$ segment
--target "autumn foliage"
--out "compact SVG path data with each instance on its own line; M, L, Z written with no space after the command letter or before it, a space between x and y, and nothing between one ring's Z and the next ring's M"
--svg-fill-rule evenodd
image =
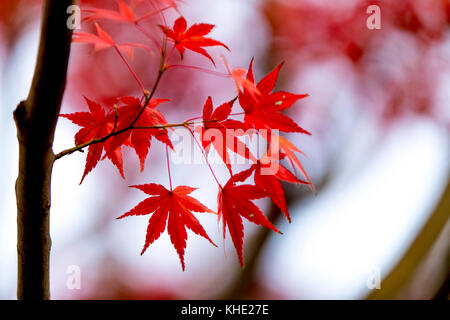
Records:
M283 63L257 82L253 73L253 59L247 70L240 68L230 69L224 57L223 62L229 73L220 75L228 78L235 83L237 92L230 93L230 100L214 108L214 98L208 97L203 107L202 115L177 123L169 123L158 107L163 103L167 103L170 97L155 97L155 92L164 74L185 67L215 74L219 72L183 64L184 55L193 53L202 55L211 61L215 68L217 62L207 50L210 46L230 50L225 44L208 36L215 26L204 23L188 23L182 14L178 3L172 0L144 1L133 0L131 4L117 0L117 11L92 7L82 8L85 24L94 24L96 33L74 32L73 42L92 45L95 52L103 50L115 50L118 61L122 61L143 94L137 97L125 96L116 97L116 103L105 108L98 103L85 98L88 111L60 115L81 127L75 137L75 146L58 154L57 158L87 148L86 163L81 183L102 159L109 159L124 178L122 149L126 147L134 149L142 171L152 143L158 141L166 146L169 187L153 183L133 186L151 196L129 211L121 215L119 219L131 216L150 215L143 253L166 229L179 256L183 271L185 267L184 258L188 229L215 245L193 213L216 214L221 222L224 238L228 229L237 252L240 264L244 265L243 251L244 233L243 218L253 223L280 233L252 200L270 198L290 222L287 205L281 182L309 185L314 190L312 183L295 154L300 150L278 132L311 134L282 112L308 95L274 90ZM208 167L218 186L217 213L206 207L191 195L197 188L189 186L172 186L169 152L174 152L169 130L176 127L185 128L202 152ZM135 48L160 57L158 72L152 88L146 88L133 69L131 61ZM144 35L148 41L144 43L116 43L115 38L100 26L104 19L123 24L124 28L133 28ZM208 154L215 149L231 175L227 183L221 184L208 161ZM256 136L266 140L266 152L260 157L253 155L244 138L252 139ZM234 172L229 154L234 153L245 159L250 166L246 171ZM149 30L140 23L151 17L159 17L161 22ZM165 14L170 9L179 16L172 25L167 24ZM169 64L176 51L181 64ZM284 158L291 166L292 172L278 162ZM135 8L146 9L145 13L136 14ZM294 174L297 169L303 174L301 179Z

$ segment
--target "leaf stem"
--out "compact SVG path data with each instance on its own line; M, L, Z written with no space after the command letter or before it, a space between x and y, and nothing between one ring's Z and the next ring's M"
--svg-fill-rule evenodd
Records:
M169 155L168 151L168 147L166 144L166 157L167 165L169 180L170 187L170 191L172 191L172 183L170 167Z
M119 49L115 44L114 47L114 48L126 66L140 87L144 93L146 92L145 88L142 83L139 79L136 74L131 67L122 54Z
M164 13L165 10L160 10L158 13L161 17L165 26L167 26L167 23ZM154 3L153 1L149 1L150 5L155 9L156 12L158 9L158 8ZM168 9L172 7L172 6L169 5L167 8Z
M191 69L214 75L225 78L229 78L231 76L228 74L219 72L212 70L207 69L195 66L186 65L174 64L175 65L170 65L166 68L174 68Z
M222 185L221 185L210 164L206 154L202 146L201 146L194 133L190 127L186 125L185 127L188 129L197 145L201 151L204 158L214 178L220 189L222 189Z
M137 21L135 22L139 22L146 19L151 17L157 14L159 14L166 10L171 8L171 6L167 6L156 10L143 15L135 20Z
M115 116L114 125L112 132L115 132L116 128L117 130L118 121L118 117L119 117L118 113L118 109L117 105L112 106L114 107L114 112Z
M148 38L157 46L160 51L161 52L162 52L162 48L158 41L144 28L143 29L142 25L138 22L135 23L136 28Z
M202 119L203 117L204 116L199 116L197 117L191 118L185 121L186 122L190 122L196 120ZM244 115L245 113L246 112L243 112L239 113L235 113L229 114L229 116L233 116ZM214 120L208 120L207 121L203 121L201 122L216 121Z

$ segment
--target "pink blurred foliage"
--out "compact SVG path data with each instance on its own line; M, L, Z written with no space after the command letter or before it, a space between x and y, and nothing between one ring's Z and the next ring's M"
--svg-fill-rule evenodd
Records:
M327 5L299 0L284 1L280 0L270 0L265 2L263 9L266 18L269 23L273 41L271 48L274 55L295 59L299 68L291 72L301 72L303 68L316 61L339 60L345 64L348 78L356 77L358 85L356 94L373 103L361 103L361 107L376 114L382 127L411 114L428 117L448 127L448 119L442 119L436 101L436 92L441 75L449 70L449 61L439 53L439 47L448 42L448 35L450 19L450 0L417 0L397 1L389 0L344 2L340 1ZM365 10L371 5L378 5L381 10L381 30L370 30L365 26L369 15Z
M87 46L77 48L74 44L69 68L68 91L68 96L75 109L83 105L80 96L84 95L102 103L111 108L116 101L117 97L141 94L129 72L113 51L97 52ZM163 35L158 25L164 25L178 17L178 12L174 10L166 10L161 13L144 20L140 24L146 31L147 35L141 32L132 24L125 24L104 20L100 21L101 27L107 31L117 42L126 42L141 43L149 47L152 53L141 50L134 50L134 56L130 63L145 86L150 88L155 80L159 66L159 49L154 42L162 43ZM172 107L179 105L190 84L195 84L195 80L200 74L195 71L189 71L169 70L158 88L157 96L170 95ZM168 5L163 1L142 1L134 0L128 3L135 10L137 17L141 13L161 9ZM114 1L88 0L81 3L83 19L88 15L84 9L92 7L117 11L117 5ZM82 22L82 31L94 32L94 26L90 23ZM175 64L180 62L178 56L174 54L171 61ZM210 68L208 64L203 61L201 64Z

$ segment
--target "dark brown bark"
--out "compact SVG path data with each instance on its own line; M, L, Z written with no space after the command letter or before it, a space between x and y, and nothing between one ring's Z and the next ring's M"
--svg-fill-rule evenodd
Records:
M49 285L49 261L51 242L49 231L50 193L52 168L55 156L52 150L55 129L65 87L71 39L71 32L66 25L68 17L67 9L75 0L46 0L44 4L42 22L40 44L36 67L30 91L26 100L20 103L14 113L14 118L16 123L19 146L19 171L16 183L18 241L17 245L18 259L18 288L17 293L18 299L28 299L41 300L50 298Z

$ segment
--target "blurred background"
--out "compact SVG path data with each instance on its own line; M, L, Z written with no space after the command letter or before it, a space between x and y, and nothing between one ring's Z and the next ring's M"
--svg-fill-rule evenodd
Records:
M212 37L227 44L232 51L225 56L232 67L247 68L251 58L255 56L255 73L258 80L282 61L286 61L277 87L293 92L310 94L289 110L289 115L313 136L287 135L305 154L301 160L318 190L316 197L304 186L286 186L292 220L288 225L269 201L257 203L284 234L279 235L247 223L244 248L246 267L241 270L229 236L224 243L214 215L196 214L219 249L189 232L186 253L186 271L182 272L177 255L166 233L140 257L147 224L147 217L114 220L146 197L143 193L129 189L129 185L153 182L167 184L163 146L156 141L152 144L145 171L140 175L137 156L129 150L124 151L126 181L122 180L110 162L104 161L79 185L86 154L78 153L57 162L53 174L51 222L51 290L53 299L360 299L368 298L397 299L448 298L450 273L450 192L449 188L450 128L450 0L365 1L347 0L186 0L179 3L179 9L189 23L200 22L216 24ZM38 46L41 5L39 0L0 0L0 135L2 144L0 164L0 299L16 299L16 216L14 184L17 173L18 150L12 113L19 101L26 98L31 82ZM114 97L139 94L134 81L113 51L94 53L91 47L75 44L72 48L68 82L62 112L86 111L83 95L110 107ZM172 99L159 107L170 123L200 115L205 98L210 94L217 105L235 96L234 84L228 79L187 69L178 69L167 72L155 97ZM213 210L217 209L216 186L206 166L173 164L173 183L200 187L193 195ZM158 57L137 50L132 65L146 86L152 86L158 67ZM120 42L149 42L129 26L104 21L100 25ZM77 127L62 118L58 124L54 147L55 153L72 146ZM381 29L369 29L365 24L371 14L366 11L371 4L381 8ZM71 290L67 285L72 266L78 266L81 273L81 289ZM212 69L208 60L194 53L186 53L184 63ZM80 1L85 8L92 6L118 10L114 1ZM146 21L146 27L158 39L161 35L155 25L162 22L160 15ZM212 48L210 52L217 62L217 71L226 72L219 57L223 50ZM170 26L180 13L169 9L164 15ZM221 180L227 181L225 166L214 166ZM84 22L81 29L92 31L92 25Z

